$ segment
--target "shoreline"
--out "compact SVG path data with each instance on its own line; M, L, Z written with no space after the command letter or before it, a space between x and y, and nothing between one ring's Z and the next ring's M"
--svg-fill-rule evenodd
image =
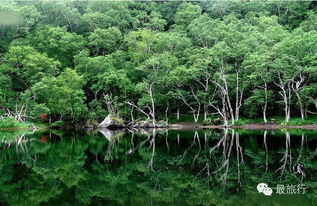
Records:
M224 125L206 125L198 123L195 123L186 122L182 123L170 124L164 127L160 127L156 129L162 129L183 130L194 130L215 129L235 129L256 130L269 130L290 129L300 129L313 130L317 130L317 123L315 124L297 125L289 125L271 124L257 123L253 123L241 125L230 125L227 127L222 126ZM84 126L80 127L73 125L72 126L68 125L65 127L57 128L45 127L41 127L37 128L37 130L48 129L65 130L69 130L76 129L74 130L87 129ZM30 131L34 130L34 128L30 127L28 128L0 128L0 131L19 131L23 130ZM145 127L143 128L141 127L137 129L152 129L155 127ZM89 128L92 129L99 129L97 128ZM116 129L108 129L111 130L118 130ZM125 129L124 127L121 129ZM108 128L103 128L106 129Z
M236 129L255 130L270 130L289 129L302 129L317 130L317 124L297 125L289 125L269 124L262 124L257 123L253 124L237 125L233 125L226 127L229 129ZM172 124L168 126L168 129L177 129L187 130L194 129L225 129L225 127L221 125L212 125L194 124L190 124L184 123L186 124Z

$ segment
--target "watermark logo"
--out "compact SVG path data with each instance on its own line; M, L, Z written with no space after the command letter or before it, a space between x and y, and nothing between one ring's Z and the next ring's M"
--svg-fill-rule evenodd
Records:
M285 185L287 186L280 184L278 184L276 188L276 193L279 194L305 194L306 189L308 189L304 186L306 185L301 184L295 185Z
M281 195L304 194L305 194L306 189L305 185L301 184L295 185L288 185L278 184L276 187L276 194ZM263 183L259 183L257 186L257 188L258 192L263 194L267 196L271 196L273 193L272 187L271 189L268 185L269 184Z
M267 196L271 196L273 192L273 190L269 187L268 186L266 183L260 183L257 185L257 189L259 193L262 193Z

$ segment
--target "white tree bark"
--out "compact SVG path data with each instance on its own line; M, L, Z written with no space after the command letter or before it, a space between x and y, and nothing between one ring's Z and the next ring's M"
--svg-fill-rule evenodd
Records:
M299 106L300 107L301 119L304 120L305 118L305 113L303 104L302 99L299 93L303 87L304 85L305 77L303 77L302 73L300 73L297 80L292 79L292 88L298 100Z
M198 122L200 114L201 108L201 103L197 95L194 90L193 86L191 85L190 84L191 94L196 101L197 105L197 107L196 108L189 104L185 97L180 93L182 92L178 92L178 98L182 100L185 104L186 105L190 108L193 114L194 121L197 122Z
M223 93L221 93L222 106L220 109L219 106L213 103L212 104L212 99L209 100L209 105L216 110L218 114L222 117L223 121L224 121L223 125L226 129L228 127L228 123L227 110L226 99ZM216 93L216 90L215 91Z
M210 76L208 72L208 68L205 68L205 73L203 81L202 81L199 79L195 80L201 85L202 85L205 92L207 95L209 92L210 85L209 87L210 80ZM206 121L208 117L208 108L209 104L208 103L206 98L203 104L204 112L204 121Z
M266 111L267 111L268 97L267 87L267 83L265 81L264 86L265 98L263 108L263 119L265 123L267 122Z
M278 83L274 82L280 89L279 94L281 95L284 105L285 119L285 123L288 123L290 119L290 107L291 95L291 80L286 80L286 83L283 82L280 72L278 75Z
M239 75L240 73L240 69L239 67L236 71L236 92L235 109L235 121L239 121L240 109L242 105L243 94L243 90L244 89L240 88L240 79Z
M150 113L152 117L152 122L155 126L156 121L155 114L155 104L153 96L153 87L154 83L151 83L146 89L150 97L151 103Z
M220 76L221 81L224 84L222 85L216 81L212 81L212 83L216 85L220 90L223 107L223 112L221 113L226 114L228 110L228 112L231 118L231 125L235 123L235 118L233 110L230 99L229 95L229 91L226 78L223 70L222 69ZM228 116L226 115L224 115L223 118Z
M150 115L140 108L135 104L132 102L126 101L125 103L129 105L130 105L130 106L135 108L147 117L147 119L151 119L150 116Z

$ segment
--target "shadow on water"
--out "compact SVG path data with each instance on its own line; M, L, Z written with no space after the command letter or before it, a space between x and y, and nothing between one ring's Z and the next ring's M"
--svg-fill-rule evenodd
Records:
M141 130L121 130L113 131L109 130L69 131L7 132L0 131L0 170L1 174L0 183L0 205L54 205L58 204L81 205L232 205L268 205L268 203L278 205L316 205L317 131L301 130L286 130L264 131L238 130L227 129L222 130L181 131L162 129ZM273 191L272 196L257 192L258 183L266 183ZM277 194L277 189L282 187L285 194Z

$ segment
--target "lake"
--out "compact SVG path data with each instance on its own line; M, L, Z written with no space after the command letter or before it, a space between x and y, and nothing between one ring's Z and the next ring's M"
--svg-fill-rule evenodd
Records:
M237 130L218 130L193 131L189 130L145 130L123 131L97 130L85 131L41 131L25 133L21 131L9 132L0 131L1 162L0 167L0 205L134 205L138 206L147 205L175 205L179 206L198 205L317 205L316 179L317 161L317 131L305 130L287 130L265 131Z

